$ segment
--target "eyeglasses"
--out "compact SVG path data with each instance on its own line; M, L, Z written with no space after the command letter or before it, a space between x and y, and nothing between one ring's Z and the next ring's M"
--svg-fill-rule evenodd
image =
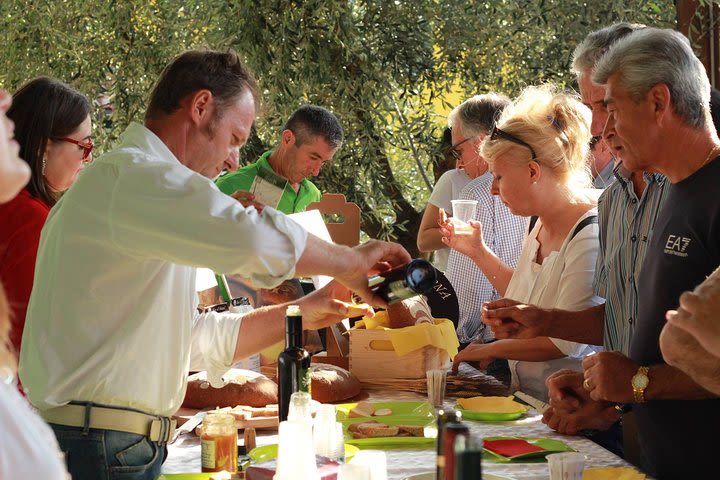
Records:
M495 125L494 125L489 134L489 140L494 141L492 140L503 139L509 141L513 143L527 147L530 151L534 161L537 157L536 154L532 146L526 142L515 136L502 130Z
M84 142L70 138L63 137L61 138L56 138L56 140L74 144L78 146L83 149L83 154L82 158L83 160L87 158L93 150L94 146L92 139L88 139L88 142Z
M456 161L460 159L461 155L461 153L457 148L457 147L470 140L471 140L471 138L467 138L451 146L449 150L449 153Z

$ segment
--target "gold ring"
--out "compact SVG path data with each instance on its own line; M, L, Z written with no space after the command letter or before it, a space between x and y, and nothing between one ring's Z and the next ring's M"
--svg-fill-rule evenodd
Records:
M586 390L590 390L591 388L590 384L589 383L588 379L585 379L583 383L583 385Z

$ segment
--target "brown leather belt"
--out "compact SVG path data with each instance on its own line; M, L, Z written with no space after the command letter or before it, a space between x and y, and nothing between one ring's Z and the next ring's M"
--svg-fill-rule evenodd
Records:
M111 430L132 433L145 436L154 442L167 443L173 436L177 421L168 417L155 416L139 412L117 408L111 408L87 404L69 404L64 406L51 409L39 413L46 422L66 426Z

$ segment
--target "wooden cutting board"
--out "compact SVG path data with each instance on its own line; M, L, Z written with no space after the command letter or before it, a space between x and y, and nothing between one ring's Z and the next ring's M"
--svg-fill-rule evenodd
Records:
M266 429L277 429L279 422L278 416L260 417L254 417L244 420L236 419L236 424L239 430L247 428ZM201 410L181 407L173 417L176 418L178 427L185 423L197 413Z

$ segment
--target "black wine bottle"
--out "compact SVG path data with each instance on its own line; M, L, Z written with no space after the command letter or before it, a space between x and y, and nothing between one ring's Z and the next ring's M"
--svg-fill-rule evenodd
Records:
M398 302L408 298L428 292L437 283L437 273L434 267L427 261L420 259L414 259L410 263L395 268L385 272L380 273L369 278L368 282L370 289L390 304Z
M300 391L310 393L310 356L307 351L303 349L302 344L303 329L302 324L302 318L299 306L293 305L287 307L286 316L286 348L279 354L277 365L279 412L279 421L286 421L290 403L290 396L294 393Z

